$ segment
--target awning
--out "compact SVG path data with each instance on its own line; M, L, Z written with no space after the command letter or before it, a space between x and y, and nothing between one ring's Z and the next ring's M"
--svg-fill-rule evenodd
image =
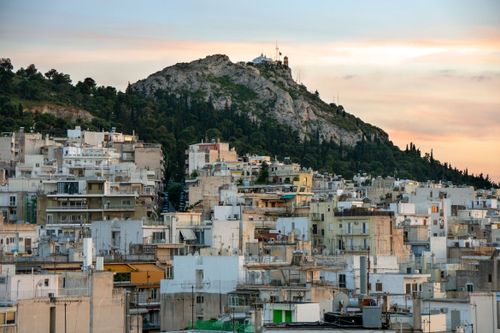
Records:
M281 196L281 199L286 200L292 199L295 198L296 194L294 193L292 194L285 194Z
M185 241L195 240L197 239L195 233L190 229L181 229L180 232L183 237Z

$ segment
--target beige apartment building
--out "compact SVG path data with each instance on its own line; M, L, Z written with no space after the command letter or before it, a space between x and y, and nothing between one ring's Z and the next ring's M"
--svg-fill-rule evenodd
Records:
M325 246L331 254L367 254L379 256L383 256L394 255L401 259L406 258L410 255L409 247L404 244L404 236L403 229L396 228L394 219L392 213L388 212L379 212L353 209L340 212L335 212L333 223L329 223L325 232Z

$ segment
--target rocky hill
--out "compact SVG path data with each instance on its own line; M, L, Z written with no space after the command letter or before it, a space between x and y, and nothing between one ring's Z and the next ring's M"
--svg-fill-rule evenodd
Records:
M322 172L341 174L348 178L359 172L408 178L424 181L429 180L451 181L456 184L469 184L481 189L498 186L483 174L475 175L435 159L432 153L423 153L411 142L404 151L394 145L383 131L349 114L340 106L325 103L315 94L293 81L290 69L278 64L258 64L232 63L227 56L215 55L190 63L171 66L129 87L124 93L110 86L98 86L92 78L87 78L72 85L70 75L53 70L41 74L34 65L14 71L9 59L0 59L0 132L16 131L21 127L57 137L66 135L66 130L77 125L89 130L113 129L129 133L134 131L146 142L162 143L165 155L165 179L180 182L185 178L185 152L190 144L206 139L220 139L228 142L241 154L261 154L280 158L288 157L293 161Z
M387 141L387 134L380 129L370 125L345 112L342 106L326 103L320 99L318 94L309 92L305 86L299 84L293 80L290 68L280 64L268 63L261 64L245 63L234 63L225 55L213 55L205 58L188 63L180 63L157 72L131 86L133 90L141 92L149 96L154 96L156 91L162 90L179 95L188 94L190 98L200 98L206 101L210 100L216 109L230 107L235 104L237 112L244 112L253 120L259 122L263 114L273 118L279 122L289 126L298 132L301 138L316 136L322 141L332 141L338 144L353 146L364 138L373 142L375 138L381 141Z

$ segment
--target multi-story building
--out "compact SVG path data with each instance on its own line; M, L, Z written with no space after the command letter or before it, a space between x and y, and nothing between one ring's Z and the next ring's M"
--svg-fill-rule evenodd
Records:
M327 248L326 244L332 244L333 240L330 237L334 234L332 229L334 226L333 220L335 207L335 203L333 200L329 201L312 201L310 204L310 216L309 216L311 236L312 245L316 253L322 253Z
M186 163L187 168L185 172L189 175L193 174L194 171L203 169L204 165L212 164L218 161L233 162L238 162L238 156L234 148L230 149L228 143L215 142L209 143L202 143L190 145L186 153L187 158Z
M401 258L406 258L410 253L409 249L404 245L403 236L403 230L396 227L392 212L373 211L361 210L345 210L341 212L335 212L332 227L328 226L328 232L333 233L329 237L332 241L327 246L331 251L331 253L356 254L389 255L395 255Z

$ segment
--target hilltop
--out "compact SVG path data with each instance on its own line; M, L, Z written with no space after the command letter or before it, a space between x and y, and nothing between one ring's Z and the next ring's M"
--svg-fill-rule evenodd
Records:
M469 174L468 170L459 170L448 163L439 161L430 153L423 154L412 142L403 151L392 143L385 132L348 113L343 107L323 102L316 93L312 93L293 80L289 69L284 65L268 64L232 63L227 56L215 55L191 62L171 66L129 86L123 93L110 86L100 86L90 77L73 85L70 76L53 69L42 75L33 64L15 71L9 59L0 59L0 132L15 131L20 127L57 136L65 135L65 130L79 124L83 129L98 130L115 128L119 131L130 132L135 131L144 141L161 143L164 149L167 180L182 181L184 174L185 151L188 145L206 139L221 139L230 143L241 154L263 154L282 159L286 157L305 166L319 171L340 174L348 178L359 172L419 180L441 180L483 188L497 186L486 176Z
M289 127L298 132L301 139L318 136L320 141L330 141L352 147L361 140L375 140L388 141L388 135L380 129L364 122L345 111L343 107L326 103L320 99L319 94L309 92L306 87L294 81L292 77L290 68L280 63L232 63L227 55L214 55L188 63L180 63L166 68L132 85L131 89L138 91L148 96L153 96L158 91L167 91L178 96L188 94L190 98L196 98L211 102L215 109L222 109L226 107L232 107L238 112L244 113L256 122L260 122L264 114Z

